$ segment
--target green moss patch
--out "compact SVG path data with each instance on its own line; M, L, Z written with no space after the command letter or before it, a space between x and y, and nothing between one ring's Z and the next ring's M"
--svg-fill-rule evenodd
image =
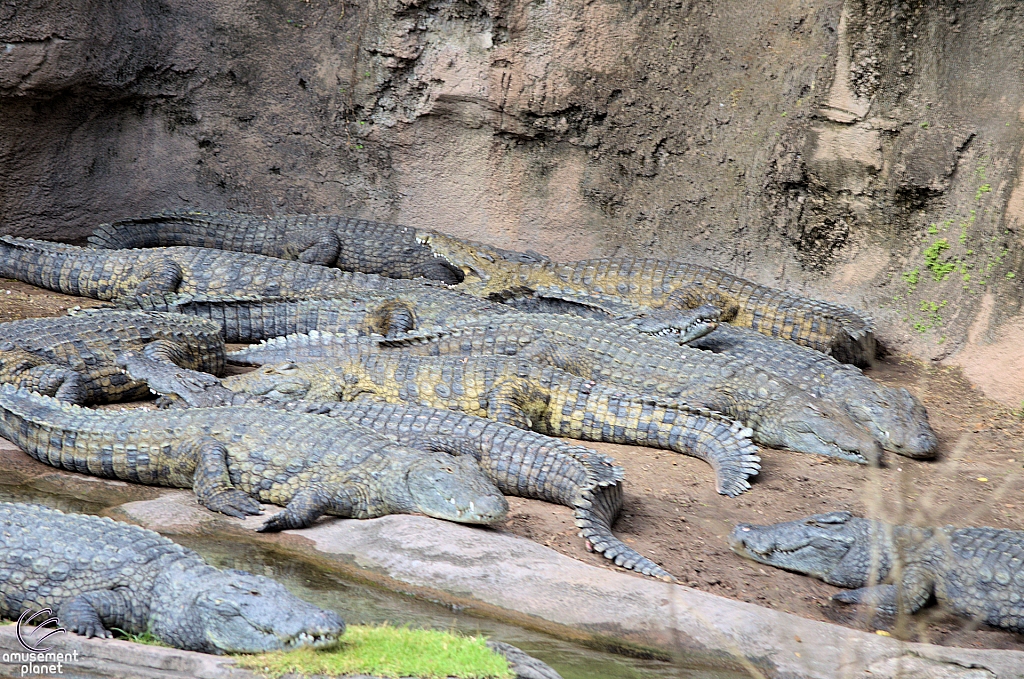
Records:
M510 679L514 676L505 658L487 648L484 637L467 637L443 631L413 629L405 627L351 625L337 645L329 649L303 648L286 652L276 652L237 657L237 664L272 677L293 673L304 675L326 675L365 674L394 678L410 676L437 679L453 676L465 679Z

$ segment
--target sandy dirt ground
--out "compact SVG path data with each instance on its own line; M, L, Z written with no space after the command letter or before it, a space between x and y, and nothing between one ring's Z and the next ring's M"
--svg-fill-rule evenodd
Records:
M873 469L815 456L763 448L762 469L751 491L733 500L715 493L711 469L699 460L660 450L605 444L587 444L613 456L626 470L626 503L614 530L621 539L664 566L685 584L707 592L809 617L914 640L968 647L1024 649L1024 637L962 620L932 607L908 619L895 620L831 602L828 598L839 590L814 579L760 565L740 558L728 549L725 538L736 523L773 523L824 511L848 510L860 515L923 525L991 526L1021 530L1024 526L1024 419L1022 415L983 397L956 368L939 367L896 356L881 361L868 374L884 384L907 387L925 403L940 440L939 459L921 462L889 454L885 468ZM577 535L569 508L509 497L512 512L503 529L599 567L617 568L588 549ZM61 314L73 306L94 306L99 303L43 291L17 282L0 280L0 321Z

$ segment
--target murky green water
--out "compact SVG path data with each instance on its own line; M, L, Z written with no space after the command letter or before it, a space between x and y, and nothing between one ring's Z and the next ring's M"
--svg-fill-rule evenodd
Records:
M229 543L211 538L175 536L175 541L196 550L216 567L241 569L275 578L299 596L324 608L335 610L350 624L386 622L397 625L455 630L467 634L480 634L515 645L548 663L567 679L738 679L748 674L710 667L695 660L683 658L672 662L633 658L593 649L541 633L455 611L448 607L349 581L299 560L284 559L258 545L243 543ZM0 486L0 501L35 502L65 511L99 513L105 506L66 496Z

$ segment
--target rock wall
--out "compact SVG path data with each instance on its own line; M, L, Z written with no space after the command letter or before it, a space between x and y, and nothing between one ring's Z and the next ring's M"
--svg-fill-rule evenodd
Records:
M701 0L359 0L145 0L0 2L0 232L79 241L102 220L189 205L270 213L332 211L427 226L566 259L600 255L642 255L706 260L763 282L871 309L888 347L958 364L990 394L1016 407L1024 397L1022 282L1024 278L1024 5L1014 1L782 0L755 4Z

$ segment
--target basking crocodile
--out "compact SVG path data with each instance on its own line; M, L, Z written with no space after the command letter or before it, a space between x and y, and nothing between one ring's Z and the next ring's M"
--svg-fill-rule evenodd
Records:
M214 320L221 324L226 342L251 342L274 337L317 330L341 333L352 331L362 334L377 334L392 337L414 330L418 332L439 331L445 327L503 315L511 322L528 316L507 305L490 302L452 290L436 288L411 290L381 291L354 291L325 298L304 297L300 299L285 297L185 295L168 293L117 299L117 305L126 308L175 312ZM692 310L682 310L652 318L637 313L629 317L596 316L590 327L600 330L599 322L615 325L610 332L626 329L632 333L666 336L680 342L687 342L715 329L718 325L719 309L706 305Z
M661 310L688 308L710 303L723 309L722 320L772 336L781 337L832 355L839 360L867 366L877 353L872 321L851 307L803 297L755 283L724 271L705 266L669 260L610 258L561 263L553 262L520 263L503 260L480 244L469 244L434 233L422 232L416 236L438 256L462 270L466 280L457 288L480 297L515 303L519 299L560 300L566 303L614 306L623 314L627 308L651 308Z
M178 246L192 246L251 253L397 278L423 277L453 284L462 282L462 271L435 257L416 237L418 230L410 227L330 214L303 214L264 216L225 211L178 210L142 217L121 220L99 226L89 239L91 247L114 249ZM521 253L493 248L502 257L521 262L542 261L546 258L536 253Z
M64 629L89 637L111 638L110 629L118 628L130 633L149 633L174 648L211 653L254 653L308 646L332 646L346 628L340 617L295 597L280 584L268 578L236 570L220 570L205 563L199 555L150 530L106 518L62 512L37 505L0 502L0 558L7 557L0 570L0 617L17 620L22 613L44 611L39 624L53 611Z
M887 614L915 613L933 597L939 604L960 615L1019 633L1024 631L1024 531L990 528L920 527L893 525L854 517L845 511L810 516L801 520L762 526L739 524L728 538L733 551L758 562L816 577L832 585L855 589L832 596L839 602L868 604Z
M148 392L145 382L130 379L117 367L116 356L124 351L135 350L144 352L147 356L183 367L219 374L224 371L226 350L217 323L176 314L102 310L77 313L70 316L19 320L0 324L0 382L16 384L73 403L101 403L139 398Z
M644 337L589 320L533 314L510 323L502 316L470 322L450 330L385 340L321 333L300 334L278 338L229 354L229 361L247 364L327 360L378 352L427 355L510 355L562 369L583 378L620 385L627 389L718 411L751 427L757 443L866 463L879 457L879 446L870 432L836 404L804 392L754 362L682 346L662 338Z
M879 384L852 365L841 363L826 355L785 340L771 338L751 330L723 324L714 332L688 342L690 346L740 358L785 379L815 397L841 404L852 417L869 429L885 450L913 458L934 458L937 446L937 437L930 425L924 405L905 388L896 389Z
M397 290L444 286L425 280L401 281L371 274L344 272L338 269L290 261L259 255L203 248L177 247L129 250L102 250L0 235L0 277L6 277L59 292L105 300L126 296L168 292L216 295L314 295L325 297L360 289Z
M574 510L576 526L593 549L621 566L650 576L673 579L665 570L616 538L610 530L623 504L622 469L613 460L590 449L510 425L449 410L412 405L368 402L327 402L288 401L257 395L264 390L280 395L308 393L310 384L299 375L289 375L289 370L269 368L265 387L250 383L255 394L239 393L213 384L188 370L169 370L167 366L136 355L124 355L122 363L134 379L145 379L156 392L171 395L168 403L179 407L183 402L194 406L252 405L321 414L360 424L412 447L430 446L440 439L475 457L486 475L503 494L536 499L568 506ZM196 389L181 389L188 384L196 384Z
M509 307L446 289L432 289L391 291L354 291L326 298L308 297L213 296L168 293L117 299L118 306L130 309L143 309L178 313L213 320L220 324L226 342L253 342L274 337L317 330L343 333L353 331L362 334L376 334L394 336L414 330L422 331L442 328L447 321L516 312Z
M747 478L756 474L760 464L756 448L749 440L751 431L715 412L674 400L646 396L582 378L520 358L480 357L424 357L387 353L335 359L330 363L286 364L227 378L222 383L233 390L315 401L352 400L363 394L393 403L404 402L449 409L496 420L552 436L663 448L703 459L715 469L717 492L734 497L750 487ZM309 387L305 393L296 392L294 376L301 376ZM285 393L275 386L285 384Z
M0 388L0 433L39 461L59 468L144 484L193 488L201 505L237 518L260 513L258 501L287 506L285 510L267 520L259 530L268 531L305 527L324 514L355 518L371 518L388 514L416 512L459 522L490 524L504 519L508 504L472 458L404 447L364 427L310 414L275 412L260 408L233 407L167 411L91 411L4 384ZM443 441L434 447L441 452Z

